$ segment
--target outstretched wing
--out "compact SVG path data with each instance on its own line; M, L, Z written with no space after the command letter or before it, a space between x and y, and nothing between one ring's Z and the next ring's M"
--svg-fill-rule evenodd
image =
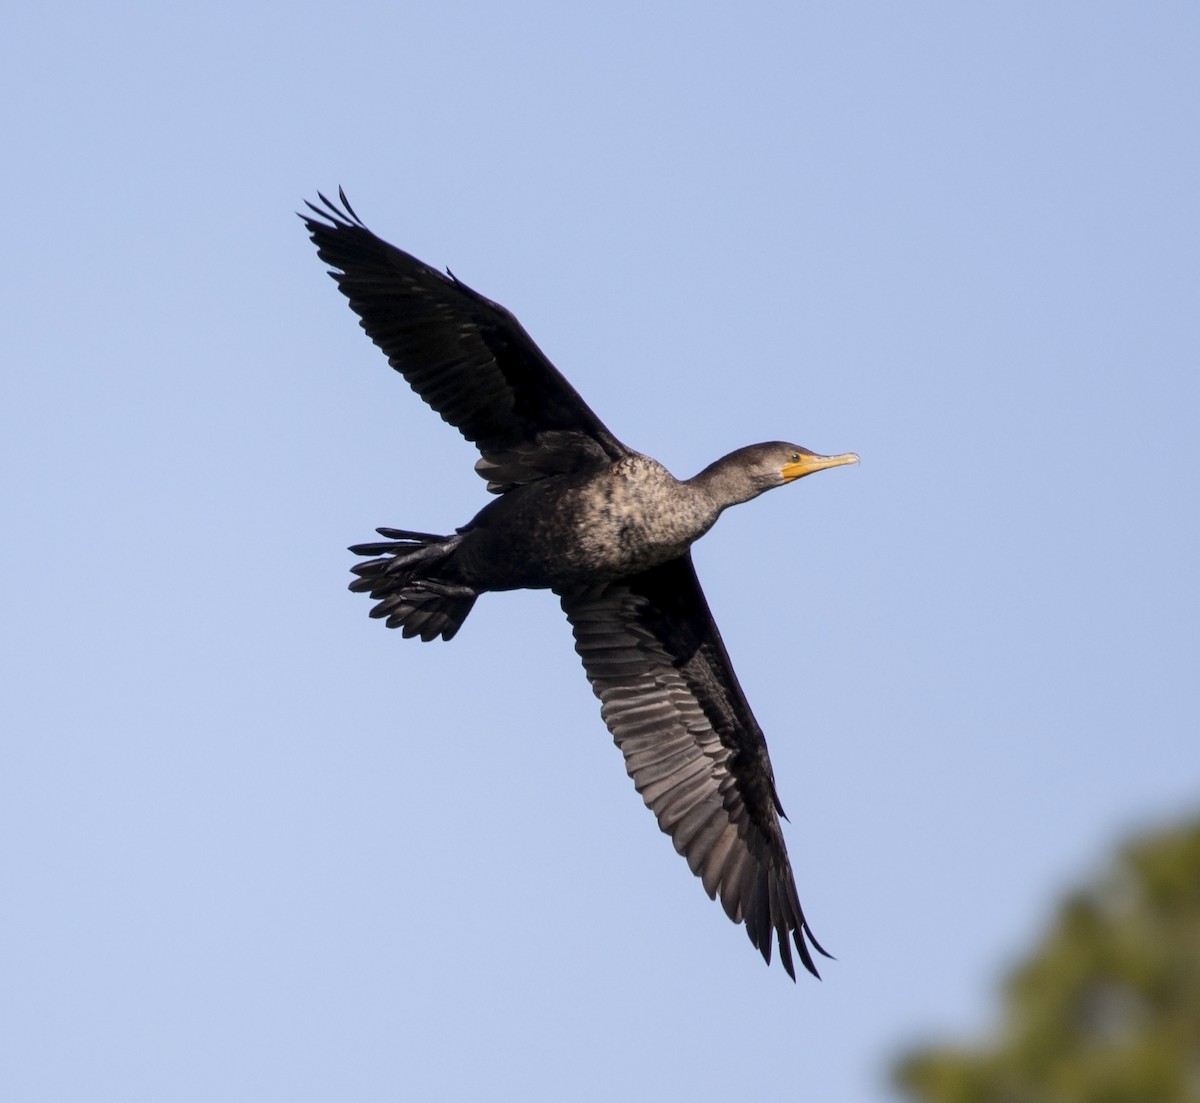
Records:
M572 626L578 651L609 728L640 794L712 899L718 897L733 922L745 922L750 939L769 964L775 939L786 971L795 979L790 942L794 943L804 967L818 975L805 938L819 953L825 954L807 926L798 897L779 821L779 806L765 740L742 691L687 555L631 577L559 594Z
M546 475L595 467L628 454L508 311L452 276L446 276L376 236L362 223L341 191L341 207L320 195L321 206L307 203L314 216L301 216L321 256L370 337L423 400L481 450L482 458L477 467L496 493Z

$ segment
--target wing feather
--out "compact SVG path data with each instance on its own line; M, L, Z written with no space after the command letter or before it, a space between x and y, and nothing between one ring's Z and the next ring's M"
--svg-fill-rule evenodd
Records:
M611 434L508 310L480 295L457 278L443 274L376 236L363 224L340 191L341 206L320 195L320 204L307 204L312 214L301 215L314 243L368 335L423 400L479 448L483 456L477 467L495 493L549 474L586 469L630 454Z
M813 937L801 909L779 821L779 807L765 740L739 685L695 575L689 555L628 578L559 594L574 631L576 647L635 787L711 897L718 897L733 922L744 922L751 941L769 963L775 942L785 970L795 977L791 941L808 971L817 974L809 946L825 953Z

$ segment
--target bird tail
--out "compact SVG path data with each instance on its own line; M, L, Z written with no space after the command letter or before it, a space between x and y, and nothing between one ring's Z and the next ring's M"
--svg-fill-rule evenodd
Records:
M351 568L358 577L349 586L350 591L367 593L378 602L370 612L372 618L385 619L389 628L401 627L405 638L417 636L427 642L440 636L447 641L456 634L473 606L479 592L457 580L445 570L448 560L462 539L461 534L448 537L380 527L377 532L387 540L354 545L349 549L353 554L374 557Z

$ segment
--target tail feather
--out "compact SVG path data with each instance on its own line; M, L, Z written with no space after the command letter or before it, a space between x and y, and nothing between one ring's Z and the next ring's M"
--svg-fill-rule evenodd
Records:
M352 545L348 550L355 554L369 555L391 553L397 550L397 544L401 542L416 547L429 545L448 543L452 538L438 535L384 527L380 527L375 530L387 539L383 541Z
M354 545L349 549L355 554L375 557L354 566L351 571L359 577L348 585L353 592L365 592L378 601L370 614L373 618L384 619L389 628L400 627L405 638L418 636L426 642L441 636L445 641L454 637L479 596L476 590L442 573L450 556L461 541L461 536L448 537L381 527L378 532L388 540Z

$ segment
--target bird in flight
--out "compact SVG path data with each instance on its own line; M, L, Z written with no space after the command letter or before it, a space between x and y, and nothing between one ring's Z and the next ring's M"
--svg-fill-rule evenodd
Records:
M780 824L782 812L764 737L744 695L693 568L690 548L728 508L819 470L858 461L855 454L823 456L786 441L751 445L722 457L690 479L678 480L656 461L627 447L608 430L507 309L377 237L361 221L339 189L340 206L321 195L302 218L320 255L370 338L420 397L479 450L476 468L495 497L467 524L447 536L390 528L376 530L384 539L350 547L366 560L354 566L351 588L377 601L370 614L410 638L451 640L484 592L528 588L553 590L572 626L577 652L636 788L704 888L746 932L769 965L775 943L786 972L795 980L792 944L806 969L818 976L809 946L826 956L803 916Z

